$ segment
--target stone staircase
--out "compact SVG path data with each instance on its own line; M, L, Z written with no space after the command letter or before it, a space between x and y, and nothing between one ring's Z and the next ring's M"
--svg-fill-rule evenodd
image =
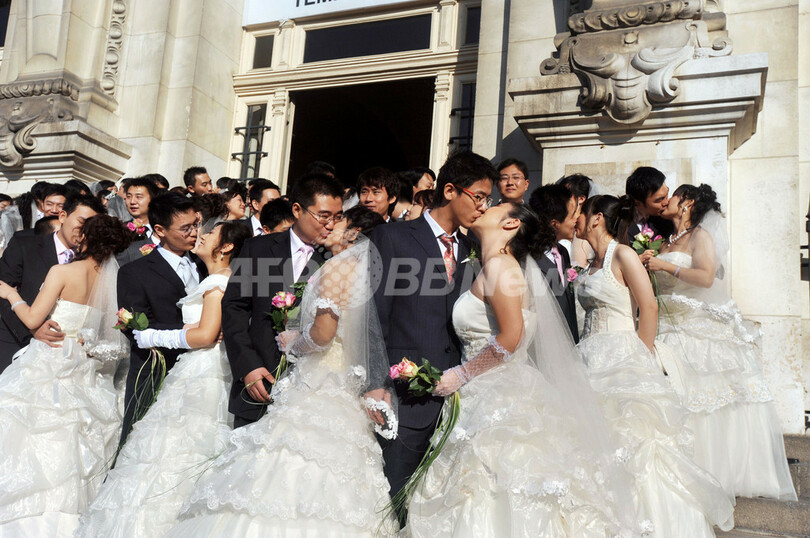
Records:
M735 528L728 533L718 532L716 536L726 538L785 537L810 537L810 436L794 435L785 435L785 447L795 488L798 496L798 501L777 501L770 499L737 498L735 510Z

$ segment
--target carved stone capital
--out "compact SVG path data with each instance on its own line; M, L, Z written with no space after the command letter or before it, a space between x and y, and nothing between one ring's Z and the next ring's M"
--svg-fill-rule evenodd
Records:
M54 97L49 97L44 100L36 100L28 99L12 103L8 106L0 108L0 116L9 116L5 124L0 124L0 166L11 168L21 165L24 157L36 150L36 141L31 134L39 124L73 120L73 114Z
M68 97L74 101L78 101L79 91L78 86L70 82L64 78L59 77L50 79L19 81L8 84L0 85L0 100L5 99L16 99L36 96L53 95L62 95Z
M664 1L640 1L633 5L618 6L605 9L590 9L583 13L576 13L568 18L568 26L573 34L637 27L643 25L650 25L663 22L669 22L680 19L700 19L703 12L703 0L668 0Z

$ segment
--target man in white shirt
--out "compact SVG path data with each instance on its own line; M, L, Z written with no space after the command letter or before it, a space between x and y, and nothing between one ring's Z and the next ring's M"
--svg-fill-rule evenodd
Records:
M523 162L514 158L507 158L498 165L499 180L497 185L501 196L501 202L523 203L525 195L529 187L529 178L527 165Z
M260 220L262 210L267 203L281 197L280 189L274 182L264 179L259 178L252 182L248 191L248 199L252 215L249 220L251 229L253 236L263 235L264 231Z

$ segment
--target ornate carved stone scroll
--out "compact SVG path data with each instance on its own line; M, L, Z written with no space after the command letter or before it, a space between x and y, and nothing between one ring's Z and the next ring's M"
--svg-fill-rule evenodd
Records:
M678 96L680 86L674 71L690 59L729 55L733 47L725 32L725 18L724 14L706 13L705 0L669 0L664 2L649 0L611 7L605 2L596 1L591 9L571 15L568 21L570 32L558 37L558 53L541 64L541 75L576 73L582 82L580 106L588 112L602 112L619 124L636 124L648 117L654 106L670 102Z
M114 0L112 7L112 12L107 39L101 86L102 90L109 96L114 97L116 92L121 55L121 51L123 44L124 30L123 26L126 19L127 6L123 0Z
M68 121L73 119L71 112L59 106L59 102L52 97L48 97L45 101L22 101L14 103L11 113L4 125L0 125L0 165L10 168L20 165L24 157L34 151L36 147L36 141L31 134L39 124L60 121Z

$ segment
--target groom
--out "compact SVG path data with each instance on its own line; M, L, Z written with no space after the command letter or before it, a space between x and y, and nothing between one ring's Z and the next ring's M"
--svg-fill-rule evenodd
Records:
M278 366L281 354L274 339L276 335L271 317L273 296L280 291L290 291L293 284L308 277L324 262L324 255L313 247L323 244L336 222L343 219L342 199L343 187L336 179L320 174L311 174L296 182L291 198L295 223L288 231L255 237L246 241L233 267L233 272L222 301L222 330L233 377L228 409L234 416L234 427L237 428L259 420L270 402L269 389L274 380L271 372Z
M469 228L488 207L493 186L499 174L488 160L476 154L467 152L452 155L440 170L437 181L435 207L414 221L397 222L375 228L371 238L380 253L382 264L382 281L375 293L375 300L391 366L405 357L419 364L424 357L442 371L460 364L461 356L460 342L453 328L452 313L454 303L461 293L469 288L474 277L471 263L464 263L471 251L471 241L458 228ZM398 438L383 444L385 471L393 496L402 488L416 468L426 451L444 400L438 397L411 398L403 385L397 385L399 420Z
M152 252L119 268L117 290L119 307L146 314L151 329L183 329L182 313L177 303L206 276L205 266L190 257L189 252L195 245L200 223L192 199L176 193L169 193L156 196L149 204L149 220L160 243ZM126 331L131 343L130 362L126 385L125 399L126 405L120 444L123 445L135 421L135 401L151 404L156 396L153 389L156 379L150 380L150 349L140 349L134 341L131 331ZM165 357L167 369L172 367L182 350L161 349Z
M673 224L660 216L669 203L669 189L665 182L666 176L656 168L643 166L636 169L626 180L626 193L635 203L635 209L634 222L628 227L628 236L629 244L633 244L633 238L646 226L650 227L656 234L666 236L674 232Z

